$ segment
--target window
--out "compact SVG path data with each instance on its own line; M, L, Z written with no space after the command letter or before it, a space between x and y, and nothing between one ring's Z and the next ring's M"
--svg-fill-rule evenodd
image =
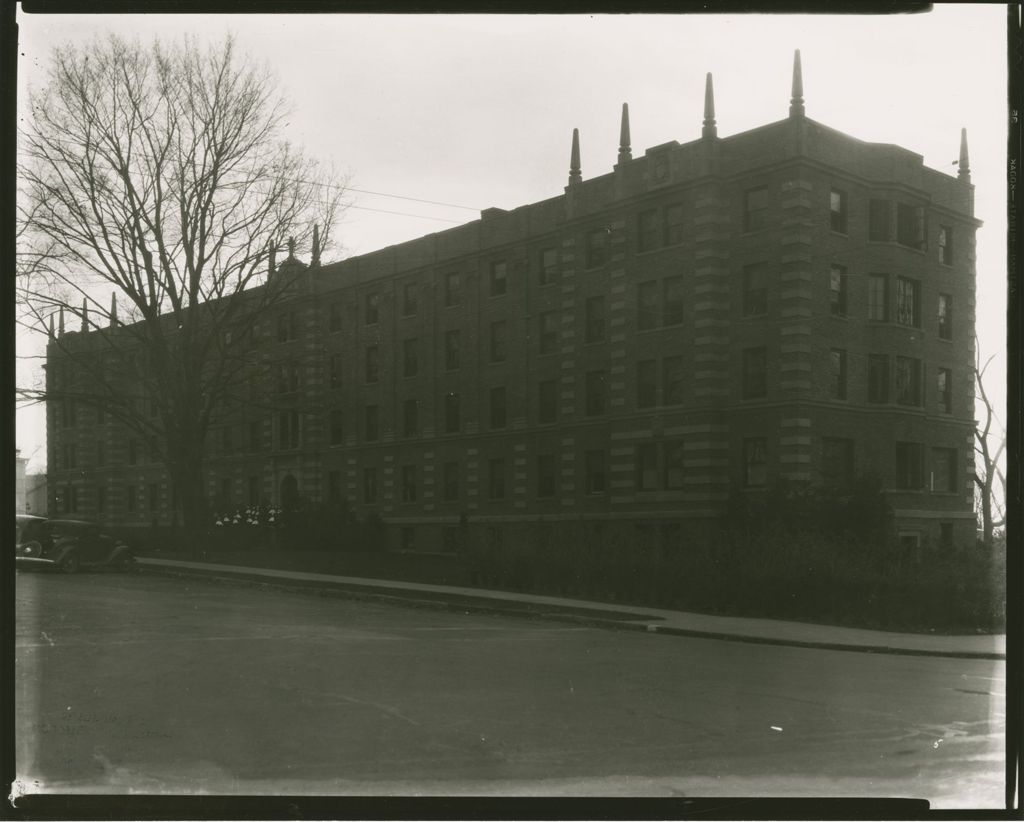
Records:
M96 507L97 513L104 513L106 509L106 488L103 486L98 486L96 490L97 491L96 500Z
M415 437L418 433L418 400L414 399L407 399L403 401L403 437Z
M939 368L937 375L937 391L941 410L946 413L952 413L952 373L951 369L945 368Z
M603 494L606 490L606 464L605 450L588 450L585 455L585 486L587 494Z
M678 490L684 488L684 468L685 458L684 445L682 441L665 442L663 447L664 459L664 488L672 490Z
M444 553L451 554L457 554L460 550L460 529L456 526L442 526L442 549Z
M505 428L507 423L506 396L506 388L503 386L498 386L490 389L489 399L490 419L490 425L491 429L500 429Z
M341 472L337 470L328 471L327 480L327 499L329 502L336 503L340 501L342 496L341 489ZM250 477L249 505L254 505L258 503L253 501L253 492L252 481L258 478Z
M255 506L259 505L261 496L261 478L258 476L250 476L248 479L248 506ZM332 493L332 499L340 498L340 472L333 470L330 474L330 486ZM337 484L337 495L335 495L335 481Z
M854 478L853 461L853 441L847 438L822 438L822 479L824 484L841 487L849 485Z
M401 471L401 490L403 503L411 503L416 501L417 497L417 478L415 465L403 465Z
M369 384L377 383L379 380L379 347L376 345L369 345L365 351L365 381Z
M450 272L445 275L445 283L444 306L451 307L460 305L462 301L461 275L457 272Z
M537 456L536 471L537 469L537 496L541 498L553 497L555 494L556 477L555 472L555 457L551 454L543 454Z
M684 384L685 376L683 356L678 355L667 357L663 361L663 405L678 405L684 402Z
M953 336L953 326L952 297L947 294L940 294L938 298L938 335L941 340L952 340Z
M663 282L664 308L664 325L669 326L681 324L684 319L684 302L683 293L684 281L682 276L667 277Z
M157 512L159 509L159 486L155 483L150 483L147 488L148 496L148 508L151 513Z
M557 386L558 384L556 380L545 380L538 383L538 423L552 423L556 422L558 413L557 402Z
M760 398L767 396L766 365L766 349L762 347L744 349L743 356L742 395L744 399Z
M101 407L97 407L96 412L96 421L97 425L102 425L106 424L107 420L107 414L105 408Z
M939 253L939 262L945 265L953 265L953 239L952 228L943 225L939 227L938 241Z
M278 422L278 444L280 449L293 449L299 447L300 437L300 432L299 415L296 410L280 412Z
M134 439L130 439L128 442L128 465L136 465L138 461L138 442ZM67 466L68 459L66 455L65 460L65 466ZM73 467L72 465L67 467Z
M896 399L897 404L909 406L921 406L920 360L898 356L895 359Z
M539 285L542 286L553 284L558 278L558 250L555 248L547 248L542 250L540 260Z
M587 372L585 378L585 407L587 416L598 416L604 414L606 409L606 376L603 370Z
M221 508L226 510L232 507L233 498L232 489L232 482L230 478L225 477L220 480L220 496L219 503Z
M61 405L62 417L62 425L65 427L75 426L77 421L76 404L74 400L69 399L63 401Z
M277 339L279 343L287 342L298 338L298 325L295 311L279 314L277 320Z
M846 317L847 312L847 276L845 267L836 265L832 265L830 269L830 314L834 316Z
M69 484L66 488L66 505L68 513L77 513L78 509L78 489L74 486Z
M658 451L656 443L644 443L636 446L636 466L637 470L636 485L638 491L648 491L657 490L658 484Z
M226 454L229 454L233 452L233 434L231 426L226 426L221 429L221 451ZM153 461L151 457L149 461Z
M895 446L896 488L919 490L923 484L923 447L920 443L902 442L896 442Z
M249 421L248 426L249 451L258 451L262 449L263 445L263 427L261 421Z
M105 465L106 459L105 446L103 442L99 441L96 444L96 466L99 467Z
M363 470L363 497L364 503L370 504L376 502L378 493L377 476L377 471L375 467L365 467Z
M903 203L897 203L896 215L897 229L897 242L902 245L919 250L924 248L925 226L925 215L924 208Z
M135 486L127 486L126 493L126 507L128 512L135 512L137 508L137 492Z
M675 245L683 242L684 238L684 212L682 204L674 204L669 206L665 209L664 230L664 241L666 245Z
M449 371L460 369L460 348L461 336L459 330L450 330L445 332L444 339L445 363L445 369Z
M642 253L657 248L659 239L658 211L653 209L639 213L638 218L637 243L637 251Z
M888 355L868 354L868 403L889 403L889 359Z
M830 230L845 234L847 230L847 199L846 194L843 190L832 189L830 193Z
M443 499L446 501L454 501L458 500L460 491L460 467L458 462L445 462L443 468L442 474L443 480Z
M954 533L953 523L949 522L942 522L940 525L940 545L944 548L949 548L953 547Z
M491 458L488 462L488 492L489 498L495 500L504 499L505 495L505 460L502 458Z
M73 469L77 467L77 446L72 444L63 446L63 452L64 456L63 465L64 469ZM130 464L135 464L132 458L134 455L134 441L130 441Z
M556 349L558 336L558 318L556 310L540 313L539 320L539 354L546 354L553 353Z
M871 199L869 203L869 241L888 242L891 238L891 218L890 201L883 199Z
M414 316L418 311L418 287L416 283L407 283L403 285L403 306L402 310L403 316Z
M602 266L607 262L608 256L608 245L610 230L604 227L591 231L587 234L586 255L586 267L590 269Z
M491 323L490 328L490 361L494 363L503 362L507 359L507 350L506 339L507 323L503 320L499 320Z
M746 191L743 227L745 232L753 231L764 228L767 224L768 200L768 186L763 186Z
M744 477L744 484L748 487L764 486L767 482L766 457L766 438L747 438L743 441Z
M606 332L605 299L603 295L587 298L585 305L585 342L590 343L604 341Z
M503 261L492 262L490 269L490 297L505 295L507 291L507 264Z
M643 408L654 407L657 403L657 361L652 359L637 362L637 408Z
M868 280L868 319L871 320L884 322L888 320L888 274L870 274Z
M369 293L365 299L365 324L370 325L379 323L379 293Z
M445 395L444 405L445 411L445 429L446 433L457 433L460 429L461 424L460 415L460 396L456 393L449 393Z
M342 387L342 364L343 362L341 353L331 353L329 360L329 387L335 389Z
M637 309L637 329L641 331L655 329L659 325L658 284L655 280L638 284Z
M379 407L376 405L367 405L364 409L364 432L366 441L376 441L379 437Z
M328 328L330 333L335 333L341 331L342 327L342 307L341 302L336 300L330 303L329 308Z
M743 271L743 286L742 309L744 317L763 315L767 313L767 303L768 283L767 266L763 264L747 265Z
M898 277L896 283L896 322L905 326L919 327L919 286L916 281L902 277Z
M403 376L408 378L416 376L418 372L418 343L417 338L408 338L403 341Z
M834 399L845 400L847 396L847 376L846 351L841 349L831 349L830 354L830 398Z

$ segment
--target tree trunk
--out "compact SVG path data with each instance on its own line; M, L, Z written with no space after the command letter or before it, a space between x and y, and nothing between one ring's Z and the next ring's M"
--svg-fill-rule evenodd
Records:
M209 512L203 488L203 455L187 445L172 453L168 463L168 468L179 495L183 520L183 537L192 558L197 558L202 548L206 547L206 533L209 522Z

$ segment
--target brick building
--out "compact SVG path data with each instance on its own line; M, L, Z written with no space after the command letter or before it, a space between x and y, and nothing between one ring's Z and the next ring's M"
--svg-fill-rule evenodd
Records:
M805 117L798 52L788 118L729 137L718 136L709 74L701 138L658 145L633 158L625 105L618 160L611 173L583 180L575 131L568 184L560 196L511 210L487 209L472 223L333 264L302 263L291 254L272 275L295 277L301 291L256 330L258 344L276 359L275 374L252 389L284 404L269 413L261 403L240 406L221 422L211 439L207 490L215 508L229 510L262 500L276 503L346 501L360 517L374 510L385 520L392 548L450 550L461 517L507 531L570 518L674 538L719 516L732 489L755 495L779 479L810 483L840 483L856 474L875 473L884 480L904 542L971 544L975 532L972 481L975 256L973 194L964 133L957 178L923 166L922 157L902 147L859 141ZM109 419L99 425L88 409L49 408L49 435L53 509L143 525L171 521L173 497L164 472Z

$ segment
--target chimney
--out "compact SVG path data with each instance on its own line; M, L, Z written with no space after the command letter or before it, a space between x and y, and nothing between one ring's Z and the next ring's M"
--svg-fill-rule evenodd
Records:
M320 249L319 226L314 224L313 233L311 261L310 263L311 267L318 267L320 264Z

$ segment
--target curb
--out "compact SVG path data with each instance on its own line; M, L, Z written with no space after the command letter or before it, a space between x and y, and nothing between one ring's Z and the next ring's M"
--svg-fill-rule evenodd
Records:
M265 576L248 573L245 568L235 572L197 568L165 567L136 563L135 568L141 572L181 578L201 578L222 583L273 590L302 591L341 598L462 613L473 613L567 622L587 627L744 643L863 653L969 659L1006 660L1005 653L980 651L935 650L905 648L883 645L860 645L791 639L680 628L656 623L659 617L636 612L617 611L617 617L594 609L536 605L531 603L497 604L483 597L457 595L429 597L418 591L402 593L400 589L385 589L371 585L362 586L345 583L325 584L321 582L279 578L270 581Z

